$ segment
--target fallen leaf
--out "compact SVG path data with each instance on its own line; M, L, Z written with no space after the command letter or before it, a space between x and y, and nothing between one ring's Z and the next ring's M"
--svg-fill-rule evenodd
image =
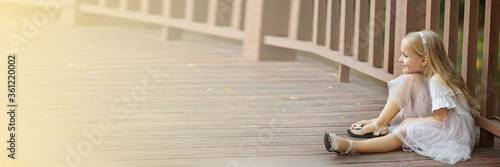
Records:
M357 104L358 105L360 105L359 101Z
M347 107L351 108L354 106L350 105Z
M333 87L331 86L327 87L330 89L333 89Z
M196 67L196 64L187 64L187 67Z
M216 90L212 88L208 88L208 89L205 90L207 91L211 91Z
M331 76L336 77L338 77L338 74L336 73L331 73Z
M289 98L292 100L304 99L306 98L298 97L293 97L293 96Z
M227 87L223 87L220 89L227 90L231 90L231 89Z
M344 119L345 117L346 116L342 116L341 119Z

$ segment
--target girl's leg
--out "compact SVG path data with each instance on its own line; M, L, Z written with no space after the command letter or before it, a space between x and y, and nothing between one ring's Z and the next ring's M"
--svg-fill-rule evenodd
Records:
M353 153L372 153L389 152L401 147L402 146L402 142L394 133L387 135L382 137L359 141L353 141L353 147L350 152ZM337 137L337 141L339 145L339 147L338 151L343 152L348 149L349 145L349 144L348 140L343 138ZM329 139L330 141L331 143L331 139Z

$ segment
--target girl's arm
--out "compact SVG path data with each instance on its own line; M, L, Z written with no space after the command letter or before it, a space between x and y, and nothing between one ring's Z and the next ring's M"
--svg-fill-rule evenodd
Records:
M424 119L432 119L442 122L447 115L448 113L448 109L446 108L441 108L433 111L434 115L432 116L422 118Z
M448 112L447 108L441 108L437 110L434 110L434 115L432 116L424 117L421 119L431 119L442 122L446 116L447 116ZM404 125L406 122L413 121L418 119L420 118L408 118L404 120L400 125Z

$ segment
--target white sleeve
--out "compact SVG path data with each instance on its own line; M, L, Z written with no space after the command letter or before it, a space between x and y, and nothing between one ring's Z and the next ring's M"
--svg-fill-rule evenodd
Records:
M457 107L456 103L454 97L453 99L454 94L453 93L445 84L440 78L436 79L433 78L429 84L432 100L432 111L443 108L452 109Z

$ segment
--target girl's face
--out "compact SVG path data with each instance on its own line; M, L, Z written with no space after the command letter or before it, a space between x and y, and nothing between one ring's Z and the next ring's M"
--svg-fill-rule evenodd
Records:
M405 74L417 73L421 73L423 74L425 70L426 64L425 60L426 56L420 56L413 52L410 47L405 44L401 45L401 57L397 60L401 63L404 75Z

